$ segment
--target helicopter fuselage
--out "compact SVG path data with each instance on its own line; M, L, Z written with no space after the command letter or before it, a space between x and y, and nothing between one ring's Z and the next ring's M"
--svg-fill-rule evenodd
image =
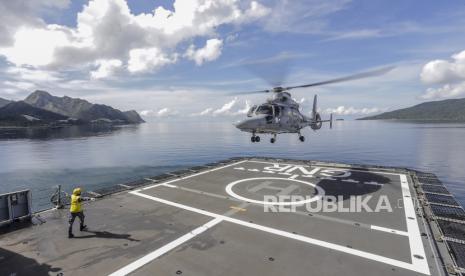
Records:
M236 124L236 127L242 131L253 133L266 133L270 134L289 133L298 133L303 128L309 125L312 119L302 114L297 108L287 107L276 105L259 105L257 109L269 106L275 110L275 114L272 113L268 114L261 114L261 113L252 115L250 119L246 119Z
M256 139L256 134L271 134L275 136L271 140L273 144L277 134L284 133L298 133L301 141L305 140L300 133L301 129L308 126L315 130L320 129L323 121L316 110L316 95L314 102L314 108L312 112L312 117L306 116L300 112L299 105L291 96L288 92L281 92L277 93L265 103L260 105L251 107L247 115L249 118L242 121L235 126L242 131L252 133L252 142L258 142L260 138Z

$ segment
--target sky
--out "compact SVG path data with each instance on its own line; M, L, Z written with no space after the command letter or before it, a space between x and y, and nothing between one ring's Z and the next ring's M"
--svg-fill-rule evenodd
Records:
M319 109L324 113L334 113L341 116L364 116L413 105L426 101L465 97L465 5L464 1L406 0L257 0L253 1L239 0L70 0L14 1L0 0L0 97L13 100L21 100L36 89L45 90L55 95L77 97L96 103L106 104L124 110L136 110L149 120L182 118L227 119L243 116L252 104L259 104L267 98L266 94L238 95L233 93L266 89L279 85L297 85L330 79L387 66L396 66L393 70L382 76L318 87L292 90L292 95L301 105L303 112L310 112L313 94L319 95Z

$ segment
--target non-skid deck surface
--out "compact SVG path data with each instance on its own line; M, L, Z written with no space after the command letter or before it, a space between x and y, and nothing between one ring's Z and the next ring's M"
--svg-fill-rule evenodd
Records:
M339 167L317 167L298 162L285 163L276 161L244 160L127 192L120 193L88 205L86 213L91 232L76 232L77 238L68 240L66 236L66 211L52 211L41 216L46 223L5 235L0 241L0 274L14 273L25 276L29 272L71 275L292 275L442 275L432 249L433 240L425 229L425 221L416 213L415 196L410 177L406 174L385 171L348 169ZM381 200L385 208L387 200L393 212L383 209L375 213L365 209L355 213L351 202L355 196L364 199L367 207L374 211ZM337 212L317 210L318 204L325 200L325 196L336 196L337 200L332 206L344 207ZM283 202L274 202L268 196L294 196ZM306 201L309 206L302 206L299 201Z

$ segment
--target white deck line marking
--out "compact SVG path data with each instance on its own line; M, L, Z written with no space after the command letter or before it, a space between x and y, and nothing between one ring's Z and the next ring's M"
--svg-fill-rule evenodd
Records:
M408 236L409 234L407 232L384 227L374 225L370 225L370 228L373 230L381 231L383 232L387 232L392 234L396 234L409 237Z
M290 179L294 179L298 177L299 175L296 174L290 177L288 178Z
M361 182L356 180L350 179L342 179L344 180L340 180L344 182L354 183L358 183Z
M139 259L129 264L115 272L114 272L108 276L122 276L127 275L131 273L154 260L159 257L165 254L178 246L184 243L200 234L218 224L223 220L219 218L216 218L199 227L171 242L150 253Z
M232 166L249 161L247 160L243 160L238 162L237 162L223 166L208 170L204 171L194 174L179 178L175 179L169 181L154 185L145 187L140 190L146 190L157 187L161 185L163 185L190 178L200 175L208 173L215 171Z
M163 186L169 187L172 188L178 188L178 186L164 183Z
M313 170L311 170L309 175L313 175L317 173L321 168L319 167L314 168Z
M404 208L406 220L410 249L412 264L418 271L428 275L430 275L430 272L426 256L423 245L418 224L409 186L406 175L402 174L400 176L402 194L404 201ZM416 255L421 257L421 259L415 257Z
M256 224L225 216L217 214L207 211L159 198L134 191L129 193L149 199L172 206L176 207L201 214L244 226L284 237L327 248L353 255L370 260L376 261L410 270L429 275L429 271L428 266L425 267L393 259L379 255L363 251L332 243L300 235L269 227Z
M275 174L275 172L271 171L264 171L263 169L262 173Z
M145 190L161 186L163 186L167 183L169 182L164 182L166 183L160 183L153 185L152 185L148 187L144 187L137 190L135 191L140 191L138 192ZM169 183L171 182L170 180Z
M404 231L375 225L369 225L371 230L384 232L397 235L408 236L408 233ZM329 221L341 223L339 219L335 219L331 217L322 216L322 215L315 216L315 214L314 213L313 217ZM184 191L192 192L196 192L194 190L185 188L185 187L181 188L178 186L167 184L165 185L161 185L168 187L176 189L180 189ZM226 197L219 195L211 193L206 192L202 192L202 195L212 196L218 198L226 198ZM355 221L350 221L344 220L346 225L349 225L354 226ZM235 200L245 203L247 201L242 201L238 199L232 199ZM263 204L251 203L249 204L261 205ZM140 192L142 190L135 190L136 192ZM306 216L307 216L307 213L302 213Z
M382 185L384 184L373 181L369 181L371 182L363 182L364 184L373 185L380 186L384 186Z

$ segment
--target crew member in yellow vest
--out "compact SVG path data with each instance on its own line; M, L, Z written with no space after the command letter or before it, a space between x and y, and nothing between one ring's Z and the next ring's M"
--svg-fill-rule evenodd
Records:
M84 218L85 218L82 207L82 202L84 201L93 200L93 198L83 197L81 195L81 188L75 188L71 197L70 215L69 222L69 228L68 235L69 239L74 237L72 230L73 224L77 216L79 218L80 222L80 231L84 231L87 227L84 223Z

